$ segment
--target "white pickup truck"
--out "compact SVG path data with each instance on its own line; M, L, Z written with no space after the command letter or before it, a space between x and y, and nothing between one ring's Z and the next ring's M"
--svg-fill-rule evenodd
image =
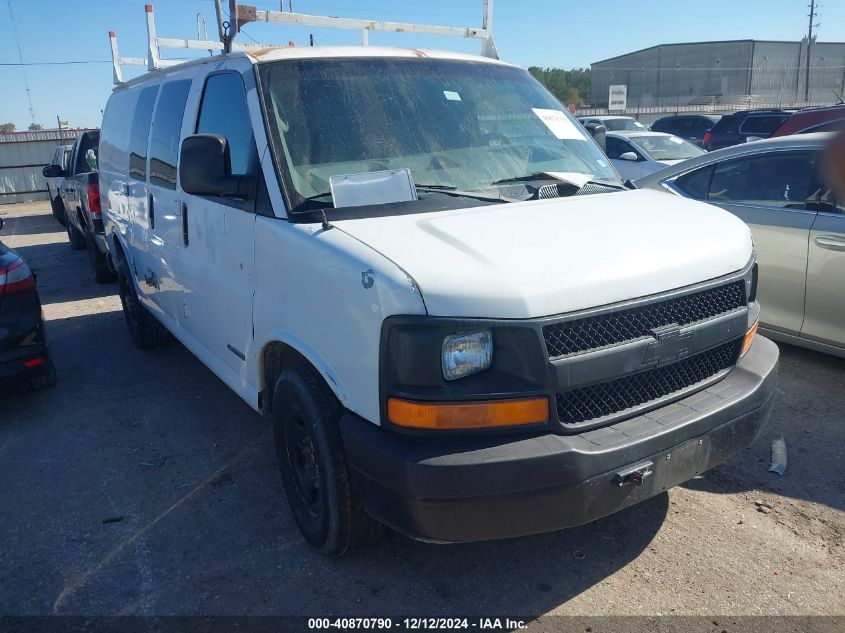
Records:
M166 328L249 404L272 420L281 474L294 517L307 541L329 555L378 539L384 524L418 539L444 542L483 540L542 532L589 522L664 491L726 460L751 443L768 417L776 380L778 348L756 334L755 257L749 228L733 215L708 205L647 191L627 191L592 139L559 103L523 69L484 57L410 49L313 47L272 49L210 57L148 73L116 88L106 107L100 146L100 184L107 239L131 336L141 348L157 347Z

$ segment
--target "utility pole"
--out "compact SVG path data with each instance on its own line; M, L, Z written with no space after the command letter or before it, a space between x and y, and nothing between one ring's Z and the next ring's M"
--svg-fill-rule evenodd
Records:
M813 28L819 26L819 24L814 24L814 20L817 15L815 9L815 0L810 0L809 11L808 39L805 76L805 90L804 99L805 103L809 103L810 74L811 60L811 54L813 39Z

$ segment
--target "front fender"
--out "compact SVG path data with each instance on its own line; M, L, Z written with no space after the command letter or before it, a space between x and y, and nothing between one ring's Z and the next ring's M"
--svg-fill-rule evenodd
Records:
M344 407L375 423L379 422L379 350L382 322L386 317L401 314L425 314L425 307L419 290L411 278L395 264L361 242L336 228L325 230L318 225L290 223L281 219L258 217L256 227L256 288L253 317L256 344L253 349L250 382L261 386L261 361L265 347L275 341L289 345L304 357L319 371Z

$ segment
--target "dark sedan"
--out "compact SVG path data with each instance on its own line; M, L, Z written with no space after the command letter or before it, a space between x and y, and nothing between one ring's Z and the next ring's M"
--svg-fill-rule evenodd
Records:
M56 383L56 372L48 352L40 300L32 271L20 256L0 242L0 386L27 386L31 388L44 388Z

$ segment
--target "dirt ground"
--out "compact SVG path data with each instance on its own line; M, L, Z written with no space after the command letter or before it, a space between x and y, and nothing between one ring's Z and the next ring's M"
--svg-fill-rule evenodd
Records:
M444 546L418 543L392 533L378 547L331 561L312 551L298 533L285 500L266 423L178 343L148 354L132 347L113 284L95 284L86 253L73 251L45 203L0 207L7 225L0 239L20 252L36 272L60 383L46 392L0 396L0 614L199 615L232 614L310 615L603 614L651 615L664 614L845 614L845 460L845 361L781 344L780 381L770 425L753 447L711 472L652 500L587 526L546 535L488 543ZM768 472L771 440L784 436L790 461L783 477ZM755 500L774 506L768 513L758 511Z

